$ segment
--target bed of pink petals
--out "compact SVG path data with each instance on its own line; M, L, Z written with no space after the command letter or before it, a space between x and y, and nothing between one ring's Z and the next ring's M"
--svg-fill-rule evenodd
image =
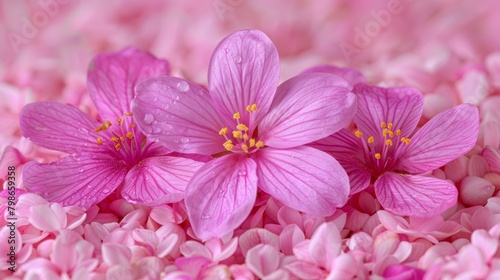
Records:
M8 251L6 220L0 218L0 279L323 279L500 279L500 66L499 37L496 32L500 16L497 1L485 1L480 5L460 0L451 7L449 1L428 2L400 0L405 9L358 55L347 63L337 45L341 42L352 43L354 25L364 26L370 19L370 11L384 9L386 1L345 1L321 1L307 6L301 1L242 1L221 18L213 9L213 1L164 1L127 1L129 5L121 5L119 1L69 1L48 24L15 55L8 44L0 45L4 63L0 66L0 154L0 180L5 185L7 165L15 165L19 175L23 164L31 160L50 162L60 157L58 153L35 147L19 134L18 111L27 103L43 100L55 100L75 105L92 114L96 115L85 89L85 72L92 55L104 50L117 50L129 45L140 47L170 61L175 74L204 83L209 57L218 41L232 31L247 27L261 29L274 41L282 58L283 80L313 65L327 63L355 67L366 75L370 82L388 86L411 85L424 93L425 103L421 125L438 113L455 105L466 102L478 105L481 117L481 128L477 146L466 155L433 172L434 176L454 182L459 190L459 203L441 215L428 219L400 217L383 210L370 192L364 191L352 198L349 204L326 218L300 214L261 193L251 214L242 226L224 238L200 242L193 236L183 203L150 208L110 198L85 211L77 207L63 207L30 193L21 195L16 206L17 223L16 244L17 272L10 274L5 258ZM39 9L35 0L3 5L0 29L17 31L22 11L30 15ZM1 198L1 204L6 205L6 198Z

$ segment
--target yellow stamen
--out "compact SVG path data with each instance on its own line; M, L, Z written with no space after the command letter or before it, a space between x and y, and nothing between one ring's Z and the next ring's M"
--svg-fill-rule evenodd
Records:
M236 112L233 116L234 119L240 119L240 113L238 112Z
M258 148L260 148L264 147L264 142L263 141L259 141L254 145Z
M107 127L111 126L112 124L113 123L109 120L106 120L105 125Z
M250 147L254 147L255 145L255 140L253 137L252 140L251 138L249 142L250 146Z
M135 126L135 124L134 123L130 123L129 125L131 128Z
M119 151L121 149L121 145L119 143L114 146L117 151Z
M258 109L256 104L253 104L251 107L251 111L256 111Z
M374 137L372 136L370 136L367 141L369 145L370 144L374 142Z
M406 146L407 145L410 143L410 139L408 138L406 138L404 142L405 142Z
M242 135L244 136L243 137L244 141L247 141L249 138L248 134L246 133Z
M127 112L126 111L125 116L133 116L133 113L131 112Z
M241 146L242 150L244 150L247 154L248 150L248 146L245 144L244 144Z
M251 110L251 106L249 105L246 106L246 111L250 112Z
M408 138L402 137L401 140L401 142L406 142L404 141Z
M396 132L396 135L399 136L400 136L402 132L401 131L399 128Z
M387 126L388 125L384 122L381 123L381 128L386 128Z
M242 137L242 132L240 131L233 131L232 133L234 138L237 138L238 139Z
M219 135L225 135L226 134L228 129L226 128L228 127L226 127L222 128L219 132Z
M363 135L361 131L357 130L356 129L355 133L354 133L357 138L361 138L362 134Z
M107 129L107 127L103 124L101 125L97 128L94 130L97 132L99 132Z
M125 140L125 137L121 136L120 139L122 142Z
M392 140L391 139L387 139L385 142L385 145L388 146L392 146L393 144Z
M390 122L390 123L387 124L387 127L390 129L392 129L393 125L394 124Z
M112 136L114 137L111 137L111 140L116 143L120 142L119 141L119 138L115 137L117 136Z
M235 127L239 130L248 131L248 127L246 125L242 124L239 124Z
M98 146L102 145L103 142L101 138L97 138L97 144Z
M382 133L383 137L386 137L388 132L388 129L384 128Z
M117 120L116 118L116 122L120 124L121 124L122 120L123 119L118 118Z
M379 153L377 153L374 155L377 160L379 160L381 158L381 154Z
M234 146L235 145L233 145L231 140L227 140L223 145L226 149L227 151L231 151Z
M394 135L393 131L389 130L388 131L389 137L392 137L390 138L394 137Z
M133 139L133 133L131 132L127 132L126 135L127 138L132 139Z

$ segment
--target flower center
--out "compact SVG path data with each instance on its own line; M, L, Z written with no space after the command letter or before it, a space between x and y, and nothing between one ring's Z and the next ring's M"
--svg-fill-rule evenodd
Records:
M360 130L356 130L354 133L356 137L360 139L364 148L367 165L371 166L378 175L383 172L392 168L395 164L395 160L401 149L401 148L410 143L410 138L402 137L402 132L400 128L393 130L393 122L381 122L380 127L380 135L372 135L366 138Z
M227 137L228 128L224 127L219 131L219 135L223 136L227 140L223 144L224 148L228 151L237 153L241 153L250 154L256 152L260 148L264 147L264 141L257 141L257 133L253 133L256 135L249 136L249 127L245 124L239 121L241 116L239 112L236 112L233 116L236 122L235 130L232 131L232 136ZM258 109L256 104L246 106L246 110L252 120L252 116Z

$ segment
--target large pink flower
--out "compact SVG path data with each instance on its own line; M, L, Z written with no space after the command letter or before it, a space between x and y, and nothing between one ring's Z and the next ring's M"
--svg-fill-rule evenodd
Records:
M423 109L423 95L413 88L405 87L387 89L358 83L352 91L358 96L358 110L354 118L357 129L354 133L344 129L331 136L316 142L313 146L328 152L335 156L349 174L352 194L358 193L373 183L377 198L384 208L401 215L430 216L438 214L455 204L457 199L457 189L453 184L436 178L418 175L431 171L468 152L477 141L479 117L477 108L470 104L464 104L440 113L414 133Z
M276 89L279 77L279 63L277 51L271 41L260 31L246 30L232 34L221 42L213 54L208 75L209 92L202 87L175 77L162 77L150 79L136 86L137 96L132 103L132 111L136 117L140 128L148 137L159 141L173 151L211 155L215 157L196 172L186 189L186 203L191 223L196 234L203 239L224 235L242 223L251 211L256 197L257 186L294 209L321 215L329 215L346 202L349 188L347 175L335 159L323 152L303 145L330 135L348 124L355 111L355 97L350 91L351 85L340 77L323 73L303 74L286 81Z
M24 107L20 115L20 124L23 135L38 145L71 154L58 161L45 164L34 162L27 163L23 169L24 184L28 190L39 194L48 200L66 205L76 205L87 208L103 199L120 186L121 195L130 202L151 205L182 200L188 180L201 164L189 159L167 156L169 151L146 138L137 128L130 109L130 102L134 96L134 88L137 83L151 77L168 74L169 70L168 62L156 59L150 54L131 48L115 53L104 53L97 56L90 65L88 73L88 85L90 94L100 113L103 123L98 122L75 107L54 102L39 102L30 104Z

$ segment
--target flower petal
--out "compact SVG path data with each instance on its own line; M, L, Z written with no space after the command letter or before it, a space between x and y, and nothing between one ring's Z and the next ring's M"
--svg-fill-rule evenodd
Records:
M310 147L303 146L284 150L269 148L264 148L257 153L255 159L257 163L257 175L259 179L259 185L261 189L288 206L296 210L325 216L330 215L334 212L336 207L342 206L346 203L349 192L349 185L347 175L338 162L332 157L325 153Z
M156 59L152 54L130 47L118 52L105 52L96 56L91 63L88 70L88 85L89 93L99 112L103 120L109 120L113 121L117 118L121 118L126 112L130 112L130 103L134 96L134 87L140 82L149 78L159 76L168 75L170 71L169 63L165 60Z
M319 226L314 233L309 244L309 252L311 256L315 261L319 265L325 268L329 268L333 262L336 256L338 256L341 250L342 243L342 239L340 233L338 229L332 221L328 223L324 223Z
M355 69L351 68L344 68L338 67L331 65L320 65L308 69L301 73L317 73L319 72L324 73L328 73L333 74L339 76L343 78L352 84L352 85L360 83L365 83L367 82L365 77L364 77L362 73Z
M257 186L256 165L254 161L248 158L236 154L233 154L217 158L207 163L198 170L192 178L187 187L185 200L190 221L194 232L201 239L205 240L214 237L220 237L230 232L240 225L248 216L252 208L256 198Z
M184 197L185 189L193 174L204 164L190 159L178 157L164 156L147 158L135 165L128 173L125 178L124 186L121 192L123 197L131 203L138 203L151 206L181 201Z
M223 40L217 47L212 56L209 68L208 79L209 89L221 116L229 122L234 122L232 117L235 112L241 112L240 122L249 125L250 129L268 112L278 84L280 67L277 50L269 38L259 30L243 30L234 33ZM246 110L246 106L257 104L256 116L250 124L250 117Z
M103 154L85 154L83 155L72 155L52 163L42 164L35 162L30 162L23 166L23 173L24 183L28 191L36 193L40 195L49 201L60 203L65 206L72 205L80 206L87 209L91 206L99 202L120 185L125 177L126 168L123 163Z
M324 73L312 73L310 74L302 74L288 80L279 86L276 95L269 112L259 125L259 131L260 139L268 146L279 148L285 148L294 147L318 140L336 132L349 124L356 110L356 104L355 95L350 92L352 86L342 78Z
M380 203L385 209L393 212L399 215L404 215L422 217L428 217L440 214L455 204L457 200L457 190L455 186L447 181L431 177L398 174L393 172L388 172L377 179L374 185L376 196Z
M354 118L354 120L359 130L367 136L381 137L382 130L381 126L381 122L392 123L394 132L399 128L402 133L401 137L409 137L414 130L423 112L423 98L421 93L416 89L408 87L384 88L363 84L356 84L353 90L357 97L358 105L358 110Z
M434 117L419 130L415 134L411 139L410 143L402 152L399 157L400 161L398 168L411 173L420 173L430 171L440 167L466 153L475 145L478 136L479 116L477 108L470 104L462 104L441 113Z
M95 132L95 129L101 125L98 122L80 110L72 106L55 102L47 101L28 104L20 111L20 127L23 135L36 144L49 149L70 153L79 152L102 152L105 146L98 146L97 142L97 138L110 138L111 136L108 131Z
M136 89L137 95L132 102L132 111L142 132L153 139L157 139L168 148L175 151L189 154L193 153L207 155L214 154L225 150L222 144L226 139L218 134L219 130L224 126L215 110L210 96L203 87L176 77L159 77L150 79L139 84Z

